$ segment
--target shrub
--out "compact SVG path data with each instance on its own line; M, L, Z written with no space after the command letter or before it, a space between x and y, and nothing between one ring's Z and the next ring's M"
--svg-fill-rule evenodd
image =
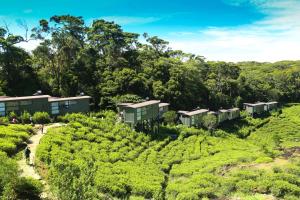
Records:
M167 112L163 114L164 121L168 124L173 125L175 124L177 115L175 111L167 111Z
M45 124L50 122L51 120L49 114L46 112L36 112L33 116L33 121L38 124Z
M15 118L16 120L17 118L17 116L15 112L10 112L8 115L8 117L10 121Z
M31 123L30 118L31 117L30 113L29 113L26 111L24 111L21 115L20 117L21 121L23 124L27 124Z

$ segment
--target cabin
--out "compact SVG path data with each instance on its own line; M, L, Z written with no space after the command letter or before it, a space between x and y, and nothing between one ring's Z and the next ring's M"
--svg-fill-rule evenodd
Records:
M259 103L250 104L252 103L244 103L244 108L248 113L252 115L256 114L260 114L264 112L265 110L265 103L261 102L257 102Z
M119 115L121 119L121 121L127 124L132 128L138 130L144 131L157 132L158 131L159 113L159 105L160 101L156 100L149 100L151 101L146 101L141 103L137 103L135 104L131 103L119 104L118 107Z
M238 108L231 108L233 109L228 109L228 120L232 120L240 117L240 109Z
M63 98L51 97L48 98L49 106L49 110L51 115L55 116L60 115L64 115L68 113L87 112L91 111L90 110L90 101L91 97L89 96L80 96L76 97L67 97Z
M206 109L199 109L190 112L186 111L180 111L178 112L180 116L179 117L179 121L180 119L181 123L190 127L192 126L199 127L201 126L203 122L203 118L209 111Z
M48 95L38 95L34 96L12 97L0 97L0 116L6 116L11 112L15 112L18 116L25 111L30 112L28 113L33 114L36 112L47 112L52 116L75 112L87 112L91 109L89 108L90 102L90 96L83 96L63 98L55 98Z
M220 109L218 112L218 123L221 123L229 119L229 111L225 109Z
M25 111L30 112L28 113L33 114L36 112L42 111L47 112L49 111L49 107L48 100L49 96L47 95L41 95L37 96L32 96L14 97L10 97L4 96L6 97L0 97L0 114L1 116L5 116L12 112L17 113L15 114L19 115Z
M264 108L265 111L270 111L276 109L277 109L278 105L278 102L274 101L275 102L269 102L265 103Z
M169 105L171 104L167 103L159 103L159 118L162 119L164 113L168 112L169 108Z

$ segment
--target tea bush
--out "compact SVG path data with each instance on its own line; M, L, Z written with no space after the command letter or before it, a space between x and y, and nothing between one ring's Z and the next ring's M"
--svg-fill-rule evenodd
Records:
M89 115L75 114L66 115L64 119L69 125L51 130L43 138L37 152L39 166L47 166L47 176L52 189L59 199L98 199L105 198L132 199L209 199L254 196L262 194L267 194L280 198L293 198L299 196L299 182L300 162L297 156L284 157L286 164L276 164L276 158L284 156L294 148L299 148L300 112L300 105L284 108L282 114L274 115L255 119L248 116L233 123L224 124L212 134L207 131L183 126L163 126L161 135L148 135L131 130L128 126L118 122L115 114L111 112L95 113Z

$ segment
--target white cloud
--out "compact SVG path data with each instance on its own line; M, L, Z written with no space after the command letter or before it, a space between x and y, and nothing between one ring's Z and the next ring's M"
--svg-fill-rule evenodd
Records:
M26 50L26 51L30 51L30 52L36 48L40 43L42 41L38 40L31 40L27 42L22 42L15 45L19 47L20 47Z
M248 1L244 0L243 3L255 3L255 4L259 10L268 16L263 19L252 24L236 27L219 28L211 27L201 30L194 34L198 35L189 39L188 37L181 39L170 39L170 45L175 49L181 49L188 52L205 56L209 60L242 61L248 60L265 61L294 60L300 60L300 11L300 1L290 0ZM232 0L231 3L236 2Z
M109 21L113 21L118 24L121 25L133 25L131 24L138 25L145 24L154 22L160 20L160 18L154 17L139 17L121 16L103 16L102 19Z

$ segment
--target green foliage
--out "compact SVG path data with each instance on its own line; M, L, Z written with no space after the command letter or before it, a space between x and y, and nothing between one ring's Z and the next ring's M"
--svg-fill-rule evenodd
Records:
M292 148L299 147L299 141L295 140L300 124L299 116L300 112L300 105L283 109L282 115L274 115L261 119L248 117L236 121L236 127L231 124L216 130L213 137L208 131L182 126L163 126L159 136L147 135L130 130L127 126L117 123L114 112L92 113L88 116L80 114L65 115L65 119L69 122L67 126L54 129L49 131L42 140L37 152L37 157L40 163L46 164L51 187L60 199L97 199L106 197L124 199L204 199L227 198L235 196L247 199L253 196L257 199L261 198L260 194L267 194L284 199L299 196L299 183L300 162L299 158L288 159L286 165L277 164L277 157ZM241 130L248 130L247 138L238 138ZM278 146L284 149L278 151ZM172 134L178 136L176 139Z
M41 124L46 124L50 122L51 120L49 114L46 112L37 112L33 115L32 119L33 118L34 123Z
M14 112L10 112L8 115L8 117L10 121L15 118L16 120L18 118L17 114Z
M203 118L203 126L207 128L209 130L213 130L217 125L217 117L214 115L205 115Z
M23 124L27 124L31 123L30 119L31 117L30 113L29 113L26 111L25 111L21 114L20 119Z
M11 155L17 151L17 147L22 145L22 143L28 139L33 132L33 130L31 126L27 125L15 125L11 124L13 125L4 126L0 126L0 151L3 151L10 155Z
M177 113L174 111L168 111L163 114L164 122L165 122L170 125L174 125L176 123Z

